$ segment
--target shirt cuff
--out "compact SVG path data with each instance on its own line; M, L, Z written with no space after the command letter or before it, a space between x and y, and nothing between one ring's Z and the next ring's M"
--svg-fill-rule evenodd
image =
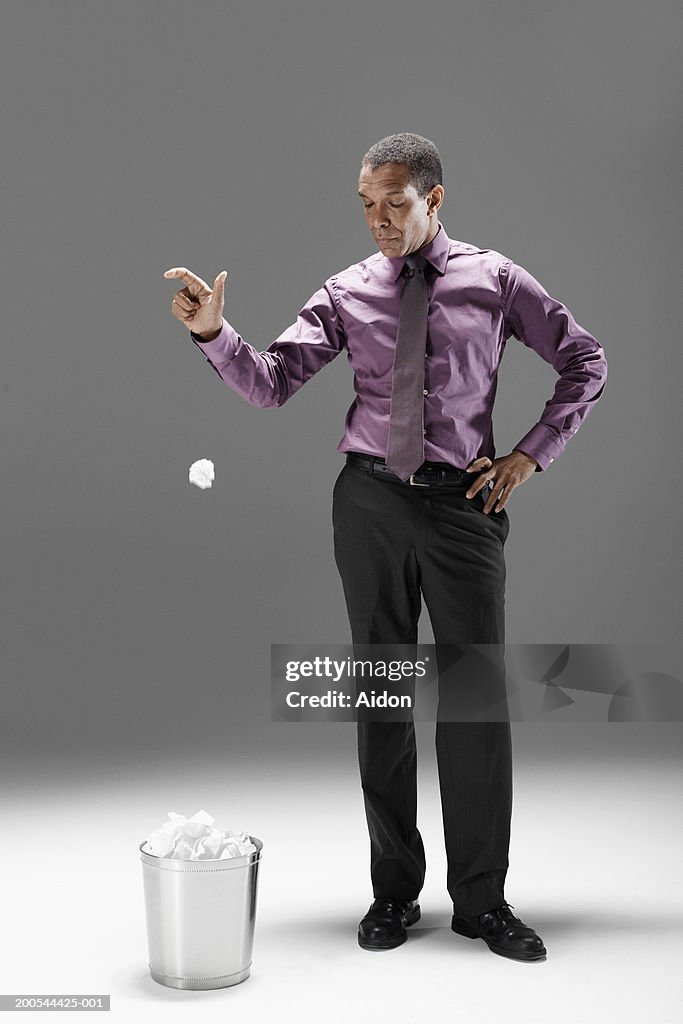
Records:
M203 340L190 330L191 339L203 354L209 363L219 372L219 366L224 365L232 359L236 352L238 344L238 336L236 332L226 320L222 317L222 325L218 335L210 341Z
M537 463L536 472L545 470L564 450L565 442L553 429L542 423L538 423L513 447L523 452L533 458Z

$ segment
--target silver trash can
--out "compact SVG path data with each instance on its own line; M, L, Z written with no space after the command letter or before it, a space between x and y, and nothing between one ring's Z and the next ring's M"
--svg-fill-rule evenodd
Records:
M178 989L215 989L235 985L247 979L251 970L256 908L258 872L263 844L257 837L249 836L256 850L242 856L223 859L185 860L158 857L145 852L146 839L139 847L142 862L150 971L153 978L161 984Z

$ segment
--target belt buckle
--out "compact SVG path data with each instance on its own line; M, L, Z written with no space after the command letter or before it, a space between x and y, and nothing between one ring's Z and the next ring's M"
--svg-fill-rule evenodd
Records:
M410 485L417 486L429 487L432 485L429 483L422 483L414 479L415 474L411 474L409 480Z

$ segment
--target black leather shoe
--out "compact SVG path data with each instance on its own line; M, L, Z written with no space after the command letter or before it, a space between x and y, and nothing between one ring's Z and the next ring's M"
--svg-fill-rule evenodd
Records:
M372 950L392 949L406 941L407 936L406 927L418 921L421 915L419 903L415 900L386 897L379 897L374 899L366 915L359 924L358 941L362 948Z
M493 952L512 959L527 961L545 960L547 952L542 940L533 929L527 926L513 914L510 906L505 900L500 906L474 917L465 918L453 915L451 929L459 934L472 938L482 938Z

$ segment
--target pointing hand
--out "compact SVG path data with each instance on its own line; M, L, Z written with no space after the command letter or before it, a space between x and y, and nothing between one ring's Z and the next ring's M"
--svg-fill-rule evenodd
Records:
M185 285L173 298L171 307L172 315L196 334L215 336L222 327L222 315L224 303L224 285L228 271L222 271L217 275L212 288L199 277L184 267L176 267L168 270L163 274L166 279L181 279Z

